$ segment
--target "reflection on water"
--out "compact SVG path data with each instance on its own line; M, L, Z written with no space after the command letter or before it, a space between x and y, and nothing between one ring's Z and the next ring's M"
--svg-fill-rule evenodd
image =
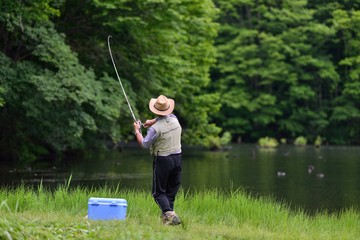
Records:
M327 147L316 148L312 146L298 147L283 145L274 150L260 149L254 145L246 144L240 145L233 145L231 150L224 152L214 152L185 148L183 152L183 177L182 188L190 191L205 188L215 188L227 191L239 188L256 195L265 196L270 196L280 201L284 201L292 207L300 207L310 212L326 210L335 211L351 207L359 208L360 204L360 178L359 174L360 166L360 147ZM128 148L121 152L115 151L99 154L93 154L81 159L77 158L67 159L61 163L38 163L26 168L13 166L1 166L0 186L12 186L22 183L30 185L37 185L41 182L46 186L52 187L64 182L72 176L71 185L76 186L109 186L118 185L123 188L133 188L150 189L152 174L152 160L147 151L136 148Z

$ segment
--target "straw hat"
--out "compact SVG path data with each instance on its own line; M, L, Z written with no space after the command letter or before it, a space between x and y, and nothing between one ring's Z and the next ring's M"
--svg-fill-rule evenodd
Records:
M166 97L167 96L161 95L159 97L155 99L155 98L150 99L149 103L149 107L150 111L156 114L156 115L165 116L173 112L175 104L174 100Z

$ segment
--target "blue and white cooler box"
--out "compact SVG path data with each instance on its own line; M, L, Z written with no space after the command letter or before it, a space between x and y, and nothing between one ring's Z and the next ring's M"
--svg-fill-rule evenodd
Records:
M88 202L88 219L91 220L124 220L126 217L127 202L125 199L111 198L101 198L91 197Z

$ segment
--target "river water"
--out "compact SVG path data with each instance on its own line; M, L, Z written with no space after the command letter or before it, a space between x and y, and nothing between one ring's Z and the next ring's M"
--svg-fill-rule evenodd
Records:
M319 149L312 146L300 147L289 145L282 145L275 149L259 149L256 145L248 144L241 144L237 145L231 145L229 150L216 152L193 148L183 148L183 173L182 188L187 191L195 191L207 188L215 188L225 192L240 188L256 196L269 196L288 205L293 208L300 208L310 213L321 211L333 212L352 207L360 209L360 147L323 146ZM40 162L24 167L16 165L2 165L0 172L0 187L22 185L38 186L41 181L44 186L55 187L59 184L63 184L71 177L71 186L97 187L118 185L122 188L139 189L148 189L150 194L152 174L152 159L147 151L136 147L124 148L121 152L116 150L104 153L90 153L84 157L70 157L60 162Z

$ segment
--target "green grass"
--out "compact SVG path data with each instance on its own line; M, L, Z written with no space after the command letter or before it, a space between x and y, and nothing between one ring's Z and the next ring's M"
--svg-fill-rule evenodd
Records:
M40 185L37 189L32 189L22 186L15 189L0 189L0 239L208 239L327 239L360 239L360 215L358 211L351 209L335 214L320 213L314 216L308 216L302 210L295 211L290 209L285 205L268 198L255 198L250 196L242 191L231 191L227 194L221 193L216 190L204 190L194 193L179 192L176 202L176 211L183 221L183 225L175 226L165 226L161 224L160 212L148 190L140 190L136 191L105 187L100 189L71 188L66 184L52 191L45 189ZM126 221L90 221L86 219L87 211L87 202L90 197L99 197L122 198L127 200L128 204Z

